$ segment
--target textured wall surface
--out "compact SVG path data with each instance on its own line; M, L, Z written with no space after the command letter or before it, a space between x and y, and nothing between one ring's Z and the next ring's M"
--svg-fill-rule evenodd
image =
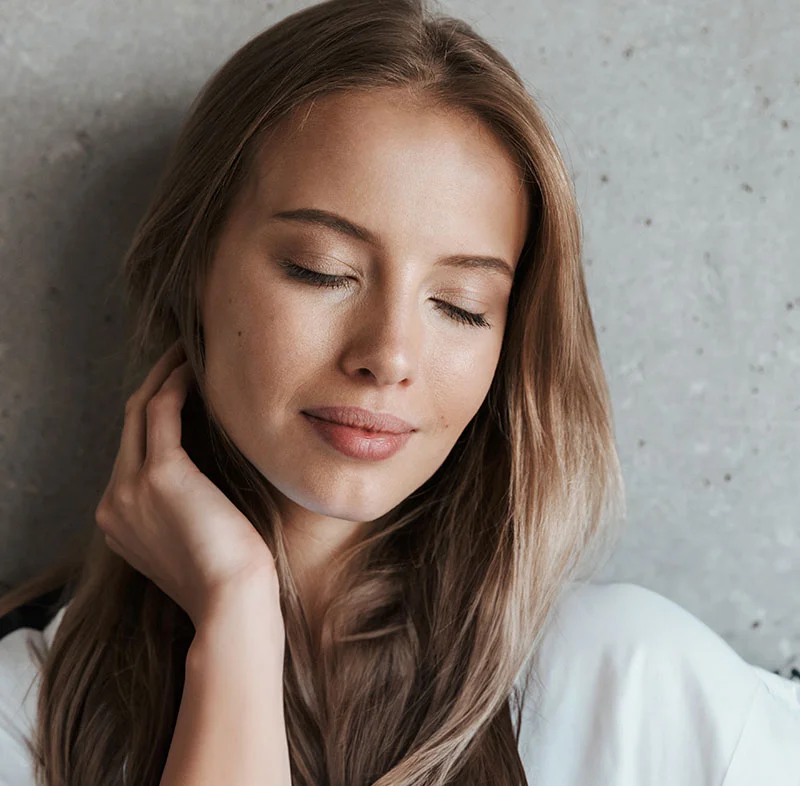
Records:
M725 637L746 658L765 667L787 669L800 653L800 144L800 6L797 0L668 0L664 2L453 0L441 6L472 22L518 66L552 125L576 180L585 229L587 276L603 357L614 400L617 439L628 491L629 524L617 553L600 578L641 583L677 601ZM179 122L199 87L240 44L302 4L209 0L158 2L3 0L0 4L0 395L0 579L12 585L48 563L74 531L91 520L116 451L122 411L123 330L119 262Z

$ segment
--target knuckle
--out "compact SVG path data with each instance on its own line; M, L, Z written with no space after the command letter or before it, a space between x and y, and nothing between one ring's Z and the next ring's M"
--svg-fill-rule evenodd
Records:
M116 489L114 495L114 501L121 511L130 511L136 507L138 494L133 484L126 482L119 485Z
M108 532L111 522L110 512L108 508L108 504L105 499L100 502L95 511L95 522L99 529L104 532Z
M139 406L139 398L137 393L133 393L127 398L125 405L125 415L129 416L137 410Z
M162 410L167 411L173 408L173 400L175 397L175 391L171 388L163 388L148 401L146 408L149 415Z
M169 484L168 472L164 462L147 460L144 464L141 471L142 482L150 489L157 492L163 491Z

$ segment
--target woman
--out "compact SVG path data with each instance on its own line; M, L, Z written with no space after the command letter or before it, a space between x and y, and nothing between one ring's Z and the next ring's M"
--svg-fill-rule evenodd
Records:
M124 262L133 325L129 381L148 375L128 398L120 447L85 556L10 594L0 614L36 597L46 612L37 665L23 658L24 647L37 644L32 628L18 627L4 637L5 707L20 709L5 727L4 779L13 784L300 784L307 786L446 784L702 784L795 786L800 778L800 707L790 682L746 664L711 630L667 599L632 585L587 583L615 544L625 508L610 405L583 276L578 215L571 183L548 128L511 64L460 20L433 16L415 0L332 0L292 14L248 43L215 74L196 100ZM19 741L28 720L30 751Z

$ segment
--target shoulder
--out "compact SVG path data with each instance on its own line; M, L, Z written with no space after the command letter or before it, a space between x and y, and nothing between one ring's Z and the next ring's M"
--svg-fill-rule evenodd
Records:
M520 739L521 750L529 776L536 782L566 786L592 782L627 784L721 784L758 696L766 689L755 668L743 660L717 633L674 601L642 586L621 582L602 584L582 583L567 584L556 604L539 649L531 662ZM800 725L800 707L795 721Z
M31 615L29 607L11 617L7 615L1 619L5 624L0 642L0 783L25 785L33 783L33 775L27 741L31 739L35 724L38 694L39 663L35 656L34 650L44 651L51 646L58 625L63 616L65 608L44 617Z
M746 662L734 652L727 642L700 619L672 600L646 587L626 582L598 583L575 582L566 586L554 608L550 626L544 642L544 649L550 652L557 650L559 657L593 657L601 653L606 658L625 661L646 656L651 659L691 661L694 667L700 669L710 668L716 671L721 667L725 670L725 677L746 675L754 686L757 679Z

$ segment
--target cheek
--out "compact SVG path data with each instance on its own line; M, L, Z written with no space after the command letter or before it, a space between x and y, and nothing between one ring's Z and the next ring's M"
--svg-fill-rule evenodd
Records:
M329 352L330 330L326 329L326 320L315 319L306 302L276 288L271 292L254 293L245 298L238 315L231 316L239 326L235 339L239 362L248 385L254 387L253 394L256 399L263 401L268 398L274 405L286 400L303 385L305 378L313 378Z
M461 349L450 346L449 351L438 353L430 365L430 383L437 415L438 425L441 431L454 441L478 411L490 388L499 356L500 347L492 345L476 349L475 345L465 344Z

